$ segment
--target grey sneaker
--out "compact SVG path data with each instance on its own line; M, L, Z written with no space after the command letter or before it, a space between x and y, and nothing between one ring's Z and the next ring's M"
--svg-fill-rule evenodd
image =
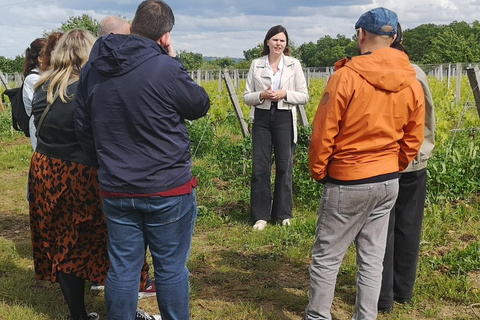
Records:
M92 313L88 313L87 316L87 320L99 320L100 318L98 314L93 312Z

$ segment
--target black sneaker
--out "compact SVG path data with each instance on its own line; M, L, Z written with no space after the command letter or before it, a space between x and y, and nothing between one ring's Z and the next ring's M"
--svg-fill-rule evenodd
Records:
M139 309L136 311L135 320L161 320L161 316L159 315L150 315L143 310Z
M391 307L381 308L379 306L378 311L378 313L383 314L388 314L392 312L393 308L393 306L389 306Z

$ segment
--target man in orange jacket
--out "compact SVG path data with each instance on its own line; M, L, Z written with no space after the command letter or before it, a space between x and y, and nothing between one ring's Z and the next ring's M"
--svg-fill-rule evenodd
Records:
M377 315L377 305L380 289L389 213L396 200L398 189L398 172L404 170L417 153L423 140L424 120L424 95L420 84L415 77L415 72L405 54L390 47L395 38L398 20L396 13L384 8L377 8L364 13L356 23L359 56L338 61L335 65L336 71L329 80L313 122L313 129L309 150L309 165L312 178L324 184L320 206L310 269L310 294L305 319L331 319L330 310L334 295L336 277L344 255L349 245L354 241L357 252L357 292L354 319L375 319Z

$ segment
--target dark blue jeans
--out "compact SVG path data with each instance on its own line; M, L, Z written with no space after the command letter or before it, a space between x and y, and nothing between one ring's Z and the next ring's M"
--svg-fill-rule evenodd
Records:
M252 129L252 166L251 189L251 218L253 221L262 220L280 220L291 218L292 202L292 163L294 148L293 137L292 110L279 110L273 106L270 110L255 109L254 121ZM270 181L272 162L272 147L273 147L275 162L275 177L273 203L272 202L271 182Z
M146 248L148 244L153 261L157 301L162 319L167 320L184 320L189 319L189 296L188 273L186 264L190 249L191 239L197 212L195 193L193 189L190 194L180 196L164 197L102 198L103 211L106 218L108 233L108 251L111 264L108 273L105 284L105 302L107 310L107 319L119 319L131 320L135 318L140 280L139 275L143 265Z

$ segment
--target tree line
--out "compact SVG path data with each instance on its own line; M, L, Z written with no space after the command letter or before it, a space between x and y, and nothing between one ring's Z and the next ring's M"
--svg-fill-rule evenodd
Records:
M454 21L447 25L425 24L403 31L403 44L412 62L419 64L470 63L480 63L480 22L477 20L472 23ZM328 35L319 38L316 42L312 41L298 45L291 43L291 55L299 59L305 67L330 67L338 60L345 57L352 57L357 55L356 42L356 34L350 38L339 34L334 38ZM254 47L243 51L244 59L240 61L227 57L212 59L207 59L201 54L182 50L177 53L187 70L209 69L213 70L221 68L248 69L252 60L260 56L263 44L259 43ZM56 30L44 31L42 36L47 36L54 31L65 31L75 28L87 29L96 35L99 22L88 15L84 15L71 17ZM23 54L11 59L0 56L0 71L7 73L22 72Z

